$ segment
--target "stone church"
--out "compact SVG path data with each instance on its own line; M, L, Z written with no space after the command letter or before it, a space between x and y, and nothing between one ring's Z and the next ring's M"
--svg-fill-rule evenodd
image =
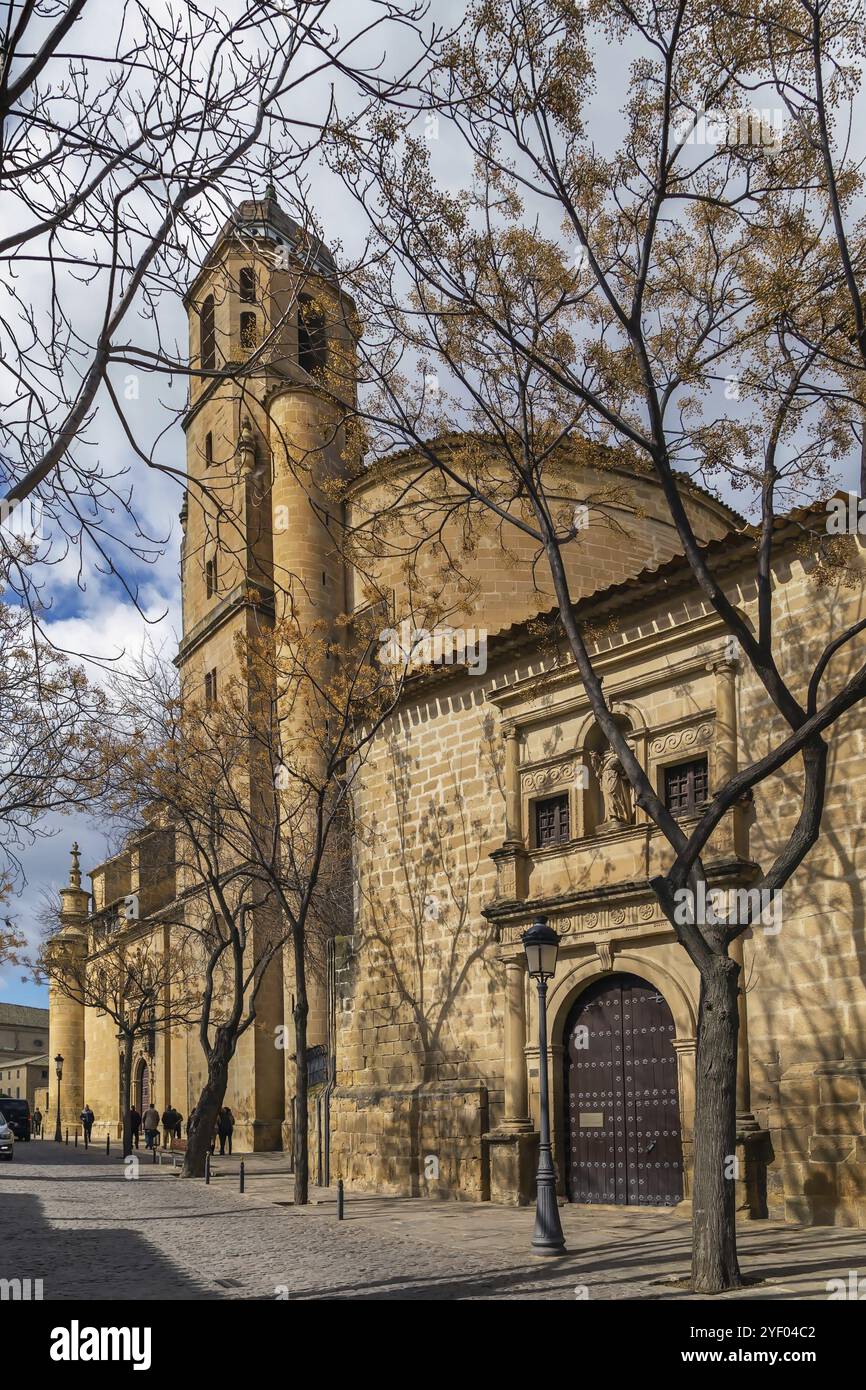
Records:
M393 627L418 613L419 593L455 572L453 618L484 634L485 662L442 662L413 676L359 773L354 811L366 830L354 848L353 912L314 979L310 1053L312 1177L357 1189L514 1203L530 1199L538 1137L539 1058L535 993L526 974L520 934L543 915L562 938L548 1012L554 1154L563 1198L577 1203L688 1206L692 1159L698 978L647 886L669 851L633 801L594 719L572 661L539 621L554 610L552 587L523 535L482 529L462 556L456 524L445 566L436 515L437 500L413 456L392 459L387 470L348 476L346 431L316 384L325 360L352 361L353 318L325 246L298 228L271 196L240 204L187 297L193 377L185 423L189 485L182 513L183 634L176 660L186 680L215 699L235 660L235 636L269 625L287 600L326 621L370 603L369 588L335 550L333 519L350 531L391 510L422 540L411 568L394 552L378 557L377 586ZM862 712L855 710L836 727L822 836L775 911L737 943L743 962L739 1070L740 1209L753 1215L866 1227L866 955L862 880L866 859L866 744ZM563 499L587 506L587 523L566 551L572 593L615 715L658 792L686 825L719 782L782 735L762 688L696 585L654 479L578 445L560 471ZM862 582L818 581L823 512L815 508L778 521L775 543L778 666L796 687L825 637L865 614ZM292 1012L290 966L278 960L232 1065L227 1101L237 1117L236 1148L261 1151L289 1146L295 1062L273 1040ZM134 893L140 930L159 931L180 894L170 832L147 831L91 873L91 892L82 888L77 859L62 898L62 932L83 952L98 950L98 927ZM120 1131L119 1050L112 1022L51 991L51 1042L65 1057L61 1107L71 1125L86 1099L112 1134ZM801 777L795 764L726 815L704 860L712 885L744 890L772 859L799 814ZM683 502L727 595L749 621L756 615L753 538L740 516L696 486L682 481ZM188 1116L205 1071L194 1028L143 1036L133 1073L137 1103L173 1104ZM242 383L221 368L246 358L270 342ZM824 678L828 691L851 674L849 647Z

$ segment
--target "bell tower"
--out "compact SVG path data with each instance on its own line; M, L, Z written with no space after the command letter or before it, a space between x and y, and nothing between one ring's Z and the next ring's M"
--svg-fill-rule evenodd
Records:
M177 659L187 696L205 703L217 699L232 677L241 678L236 650L291 616L303 627L334 621L347 607L346 579L340 542L343 523L342 482L346 472L344 418L354 404L354 350L350 306L339 288L334 260L322 242L285 213L269 185L262 199L243 201L218 235L206 262L186 296L192 369L189 406L185 419L188 483L182 511L183 636ZM281 1052L274 1047L276 1024L291 1024L292 975L289 952L285 963L270 968L257 998L257 1025L243 1036L233 1065L243 1094L254 1096L250 1117L253 1147L276 1147L293 1088L292 1047ZM309 1044L323 1043L327 1034L324 984L316 968L309 971ZM291 719L304 720L300 704Z
M49 1104L45 1122L46 1130L55 1125L57 1116L57 1089L60 1085L60 1123L63 1130L74 1130L79 1123L79 1116L84 1104L85 1054L85 1009L83 997L76 997L75 979L83 979L83 968L88 952L87 921L91 896L82 888L78 843L72 845L69 882L61 891L60 928L45 947L54 972L62 972L69 982L69 989L65 991L52 975L49 990L49 1036L52 1050L63 1058L62 1077L58 1083L53 1057L49 1059Z

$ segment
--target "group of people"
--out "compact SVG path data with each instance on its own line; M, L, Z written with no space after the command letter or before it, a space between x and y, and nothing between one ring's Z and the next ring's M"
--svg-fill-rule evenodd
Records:
M135 1147L140 1148L140 1133L144 1132L146 1148L150 1150L159 1146L159 1132L161 1124L163 1131L163 1146L169 1148L173 1139L180 1139L182 1134L183 1115L169 1102L161 1116L153 1103L148 1104L142 1115L133 1103L130 1110L132 1139ZM214 1153L218 1141L220 1154L232 1153L232 1139L235 1122L234 1114L227 1105L218 1111L210 1141L210 1153ZM85 1105L79 1116L86 1143L90 1143L95 1116L89 1104ZM43 1121L42 1113L37 1107L32 1114L32 1127L35 1134L40 1134ZM186 1122L186 1132L187 1138L196 1118L195 1110Z
M136 1148L140 1147L140 1132L144 1131L146 1149L150 1150L158 1146L160 1123L163 1129L163 1147L170 1147L172 1140L182 1138L183 1115L169 1102L161 1117L155 1106L151 1102L142 1115L133 1103L130 1112L130 1117L133 1142ZM233 1113L229 1107L222 1107L218 1112L210 1144L210 1152L214 1153L217 1139L220 1145L220 1154L223 1155L228 1147L228 1153L232 1154L232 1136L235 1123ZM195 1118L195 1112L187 1119L186 1132L188 1137Z

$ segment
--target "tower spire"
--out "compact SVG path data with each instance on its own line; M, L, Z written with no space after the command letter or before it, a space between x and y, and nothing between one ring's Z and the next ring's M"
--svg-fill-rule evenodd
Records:
M81 876L79 852L79 846L77 841L74 841L70 852L72 860L69 879L69 886L76 889L81 889Z

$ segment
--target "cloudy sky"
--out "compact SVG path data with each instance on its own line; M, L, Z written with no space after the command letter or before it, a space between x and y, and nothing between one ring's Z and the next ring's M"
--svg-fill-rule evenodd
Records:
M82 570L77 550L54 546L51 565L44 573L45 632L60 649L93 657L86 667L95 680L105 679L100 663L117 664L149 643L173 656L181 633L179 567L181 483L147 467L137 456L105 392L78 448L109 473L126 472L120 489L130 486L140 531L160 543L149 548L159 558L148 564L126 553L121 560L124 579L137 592L137 607L121 585L85 551ZM37 919L46 890L54 893L67 880L71 842L78 840L85 870L99 863L111 847L111 830L78 813L52 816L42 824L45 832L23 856L26 877L12 910L21 929L32 942L39 932ZM128 389L128 367L111 372L135 441L161 464L183 469L186 443L177 418L186 398L186 379L138 373L131 399ZM53 285L43 265L24 256L11 276L5 264L0 270L22 304L32 306L38 322L48 323L48 298L58 285L64 307L83 341L93 341L105 306L99 275L87 287L59 268ZM334 182L314 160L306 169L312 199L336 249L351 256L358 249L363 232ZM117 35L98 2L88 5L67 51L110 56ZM415 42L407 30L391 27L386 40L380 31L368 40L357 59L393 71L407 60ZM161 344L184 353L187 336L186 312L180 299L187 283L178 283L175 293L162 296L157 311ZM332 0L326 22L338 25L343 42L376 14L375 0ZM47 992L10 966L0 967L1 1000L47 1004ZM327 79L307 81L294 108L305 123L326 110L333 73ZM126 334L126 341L155 347L154 330L143 315L136 314ZM119 534L136 541L129 517L117 508L113 524ZM334 87L345 108L354 100L348 81L337 74ZM455 0L436 1L441 19L463 9ZM264 178L257 190L237 186L228 203L264 190ZM160 0L150 0L148 10L164 19L170 8ZM214 210L212 226L220 226L228 210L226 203ZM236 16L243 0L226 0L222 10ZM106 69L95 63L91 67L96 91ZM469 162L452 160L454 177L464 174ZM7 207L4 231L14 223L16 209ZM15 396L4 382L4 397Z
M88 432L88 449L106 467L128 469L142 530L162 541L156 563L147 564L128 558L123 565L126 578L138 587L140 614L119 583L88 562L81 576L76 555L54 565L46 576L46 629L60 648L112 661L137 652L146 640L172 655L181 633L178 572L180 485L159 472L149 470L137 459L110 404L103 398ZM31 935L44 890L55 890L67 879L70 844L77 838L82 850L83 867L90 868L104 858L111 839L105 828L80 814L53 817L46 827L52 833L38 840L25 856L26 881L14 908L21 926ZM136 435L146 442L158 440L157 458L176 467L184 465L184 435L178 423L163 431L183 405L185 381L140 375L138 399L128 402L129 419ZM629 53L599 37L597 47L598 78L589 102L587 137L602 149L613 150L623 132L622 105ZM328 240L350 258L357 250L364 232L355 209L336 184L315 162L308 170L311 193ZM436 171L445 184L462 185L471 175L471 162L462 141L441 122L432 149ZM162 342L186 342L186 319L180 296L185 286L181 284L160 305ZM47 1003L46 991L20 978L20 973L7 966L0 970L0 999L39 1004ZM87 337L101 310L99 296L84 287L66 285L83 337ZM17 292L37 305L44 302L48 284L38 265L22 271ZM387 58L396 65L405 54L408 38L396 34ZM355 23L360 9L355 0L342 0L335 10ZM457 1L432 7L441 19L461 12L464 6ZM138 326L135 337L146 341L147 333ZM846 483L854 483L854 459Z

